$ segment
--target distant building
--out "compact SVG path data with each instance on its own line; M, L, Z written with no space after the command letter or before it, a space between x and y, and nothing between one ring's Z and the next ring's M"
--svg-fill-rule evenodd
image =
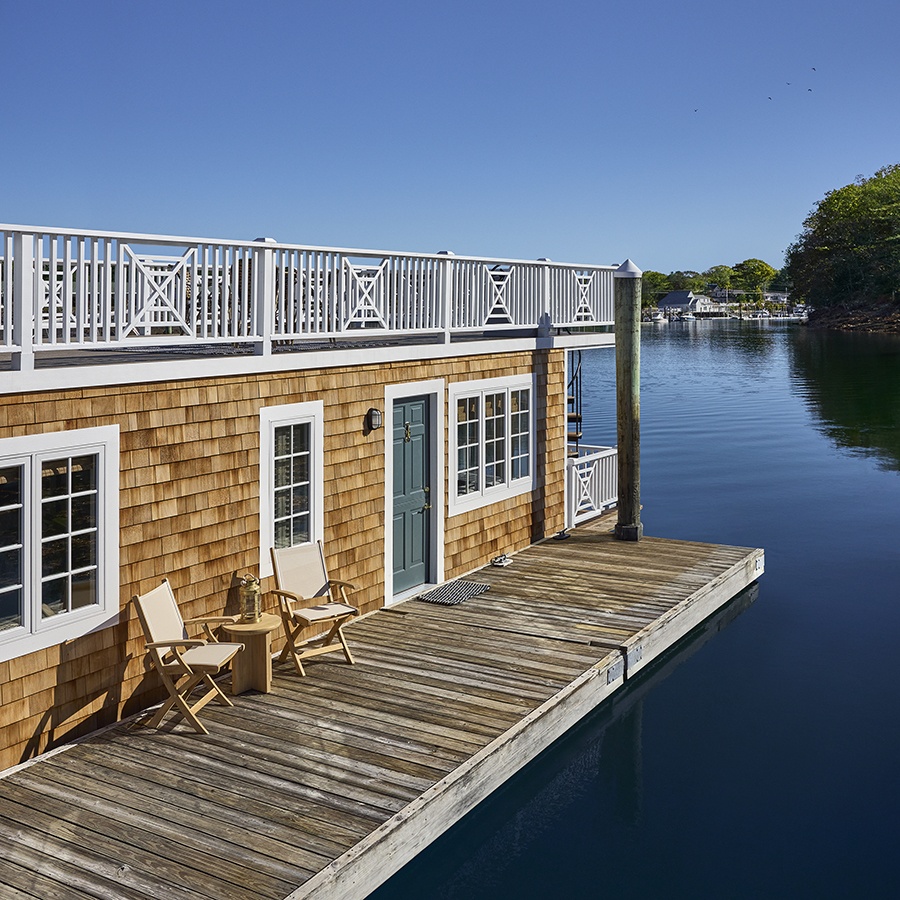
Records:
M658 302L658 309L663 310L697 313L708 315L719 312L720 305L704 295L696 295L691 291L672 291Z
M739 303L745 302L748 293L753 302L759 297L755 292L736 289L726 289L715 287L710 292L713 298L721 302ZM775 304L786 304L790 302L790 294L786 291L765 291L763 294L763 302Z

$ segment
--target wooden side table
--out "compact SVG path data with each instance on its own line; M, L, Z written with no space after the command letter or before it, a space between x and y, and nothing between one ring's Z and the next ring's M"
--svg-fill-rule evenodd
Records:
M260 621L253 623L240 622L221 625L223 631L233 640L244 644L244 649L235 656L232 662L232 694L236 695L252 689L265 693L270 692L272 678L271 633L280 627L281 621L279 616L271 614L262 614Z

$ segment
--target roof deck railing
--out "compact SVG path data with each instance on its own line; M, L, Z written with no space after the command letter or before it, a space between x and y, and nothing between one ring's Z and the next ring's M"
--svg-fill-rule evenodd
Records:
M450 341L473 333L500 337L505 330L606 327L613 322L613 267L435 254L311 247L266 240L242 241L0 225L0 353L11 353L13 369L31 370L37 354L48 351L214 343L252 345L257 354L271 354L274 342L320 341L324 339L396 336Z

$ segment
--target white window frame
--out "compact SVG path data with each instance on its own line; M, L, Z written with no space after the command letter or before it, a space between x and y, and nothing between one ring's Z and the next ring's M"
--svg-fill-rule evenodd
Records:
M260 448L259 471L260 504L259 561L260 577L272 576L273 572L269 549L274 545L274 435L276 427L280 426L309 423L311 427L310 444L310 501L311 505L310 526L310 543L322 539L324 532L324 457L323 446L324 424L324 401L318 400L260 408Z
M23 528L26 538L24 624L0 632L0 663L81 637L91 632L116 625L119 620L119 426L112 425L0 439L0 467L22 465L25 469L25 496ZM97 587L98 603L47 618L41 617L39 605L41 577L40 469L42 461L62 456L75 456L96 454L98 458L97 484L98 488Z
M450 482L448 512L450 516L456 515L530 492L534 489L536 464L535 453L536 442L535 401L536 393L534 376L527 375L518 377L503 377L454 383L449 386L450 454ZM457 403L461 398L479 396L479 490L460 496L456 494L458 455ZM506 393L507 424L506 443L506 483L485 487L485 458L484 399L487 394ZM512 447L511 434L508 426L511 413L509 399L511 392L527 389L530 397L529 438L529 474L512 480Z

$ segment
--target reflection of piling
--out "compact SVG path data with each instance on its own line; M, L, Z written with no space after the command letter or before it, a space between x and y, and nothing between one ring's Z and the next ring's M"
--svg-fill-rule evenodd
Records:
M602 743L602 755L607 765L607 771L614 784L614 808L620 820L634 826L639 825L642 809L642 718L643 708L642 701L638 700L624 715L612 721L603 734Z
M615 284L616 387L618 462L618 518L614 535L620 540L639 541L643 535L640 517L640 320L641 271L631 260L627 260L614 272Z

